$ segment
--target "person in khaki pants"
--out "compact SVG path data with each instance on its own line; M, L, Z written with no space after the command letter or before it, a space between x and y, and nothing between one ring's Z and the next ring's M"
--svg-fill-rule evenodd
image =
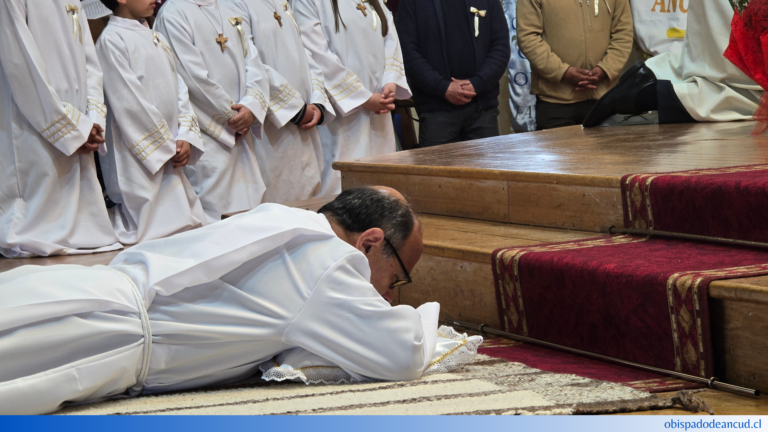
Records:
M538 130L581 124L596 101L617 82L619 75L631 52L633 40L633 27L629 0L518 0L517 5L517 23L518 45L530 62L532 70L532 93L537 95L536 120Z

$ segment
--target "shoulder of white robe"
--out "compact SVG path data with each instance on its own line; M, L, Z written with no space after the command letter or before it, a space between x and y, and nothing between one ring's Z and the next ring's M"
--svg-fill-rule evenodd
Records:
M109 265L129 274L150 303L156 293L170 295L183 289L216 280L244 263L288 242L303 234L329 238L336 236L324 216L276 204L262 204L253 210L214 224L167 238L143 242L117 255Z

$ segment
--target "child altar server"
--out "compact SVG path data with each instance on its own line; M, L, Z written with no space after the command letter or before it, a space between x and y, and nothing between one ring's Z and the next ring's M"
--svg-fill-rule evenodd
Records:
M195 192L182 170L187 164L194 165L203 153L203 145L197 119L189 102L187 87L177 73L174 56L164 37L150 29L145 19L153 14L155 0L101 0L114 14L95 46L104 72L104 85L108 109L107 142L110 151L107 157L102 159L102 169L109 197L117 204L110 210L113 226L122 244L131 244L167 236L201 226L208 220Z
M20 257L91 253L122 248L112 229L97 176L93 151L106 152L102 135L107 111L103 103L102 75L86 18L77 0L1 0L0 5L0 254L9 257Z
M267 186L265 202L287 202L307 199L319 194L323 167L323 156L320 136L315 126L328 123L336 116L325 93L323 74L303 45L300 30L288 0L241 0L246 6L254 43L270 78L270 106L264 139L256 140L256 151L262 174ZM281 85L276 76L286 78L287 82Z
M159 11L153 28L166 37L177 59L177 69L188 88L191 105L199 120L205 152L196 165L186 167L185 171L200 199L209 221L218 221L224 213L252 209L261 203L266 190L254 149L254 135L261 137L263 123L269 107L265 94L269 94L269 85L264 67L252 42L248 26L242 25L245 7L233 7L232 3L215 0L168 0Z
M411 98L411 93L404 74L401 50L391 15L377 0L293 0L294 13L301 29L303 42L324 74L325 80L324 84L330 100L339 118L320 130L324 155L324 168L321 195L326 196L341 193L341 173L332 169L332 163L339 160L347 160L397 151L391 116L387 113L394 109L394 100Z

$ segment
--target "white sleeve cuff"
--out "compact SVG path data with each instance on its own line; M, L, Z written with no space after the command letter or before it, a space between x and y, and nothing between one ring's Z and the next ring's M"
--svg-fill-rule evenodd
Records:
M103 103L92 98L88 98L87 110L87 114L90 119L95 123L99 125L104 130L106 130L106 126L107 108Z
M260 90L253 88L249 88L247 91L246 96L238 103L245 106L251 111L255 118L259 123L263 123L268 111L269 107L263 94Z
M304 102L297 92L290 83L286 83L280 91L280 92L271 98L268 116L271 122L278 128L284 127L304 106Z
M170 138L157 147L150 152L137 157L141 162L154 176L169 160L175 156L176 152L176 142Z
M65 102L65 115L47 128L40 131L41 135L59 150L68 156L73 154L87 141L93 126L93 122L90 118L79 111L69 104Z
M395 98L401 100L405 99L409 99L412 95L406 79L404 76L396 72L387 70L383 76L383 84L385 85L391 83L395 84L397 87L395 93Z

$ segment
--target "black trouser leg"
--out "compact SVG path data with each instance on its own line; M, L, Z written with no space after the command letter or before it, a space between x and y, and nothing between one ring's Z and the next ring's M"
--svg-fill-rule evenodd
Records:
M418 147L422 148L454 142L460 140L463 121L463 113L460 106L449 111L441 111L435 112L419 113L419 140Z
M597 101L593 100L589 100L568 104L549 103L537 98L536 107L536 116L537 130L542 130L582 124L588 113Z
M499 135L498 120L499 112L498 108L493 108L482 110L478 108L467 118L462 131L461 138L462 141L493 137Z
M686 123L692 123L696 121L687 111L680 100L675 93L674 88L671 82L667 80L659 80L656 85L657 89L659 124Z

